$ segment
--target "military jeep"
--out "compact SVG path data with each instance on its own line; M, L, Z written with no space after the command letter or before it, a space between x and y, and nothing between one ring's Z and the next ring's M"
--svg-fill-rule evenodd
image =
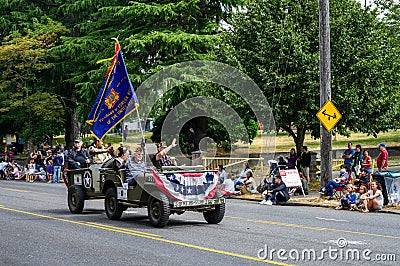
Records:
M156 227L164 227L167 223L171 214L182 214L187 210L202 212L207 223L216 224L222 221L225 213L225 199L221 195L218 188L218 177L215 170L203 170L203 166L166 166L161 169L149 168L135 178L136 184L130 187L126 181L128 173L126 169L115 170L111 167L103 167L96 169L87 168L67 171L68 203L69 208L72 213L81 213L86 199L103 198L107 217L112 220L119 220L126 209L147 207L148 214L151 224Z
M67 201L70 212L75 214L82 213L84 206L85 200L92 199L104 198L103 186L104 182L101 182L100 177L100 167L97 165L93 165L88 168L69 170L66 173L66 178L64 178L64 182L67 187L68 191Z
M105 210L108 218L112 220L117 220L121 218L123 211L130 207L136 208L147 207L148 214L151 224L156 227L164 227L168 222L170 214L181 214L188 210L202 212L205 219L208 223L216 224L222 221L225 211L225 198L222 197L218 189L218 177L214 171L205 171L202 166L186 166L182 167L168 166L161 169L149 168L145 172L138 175L135 179L137 184L129 187L126 181L127 170L120 170L117 172L112 169L100 169L100 174L101 180L104 180L103 189L105 192Z

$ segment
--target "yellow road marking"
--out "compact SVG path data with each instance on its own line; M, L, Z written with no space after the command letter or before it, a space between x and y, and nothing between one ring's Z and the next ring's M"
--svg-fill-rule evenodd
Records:
M286 263L264 259L259 258L241 254L230 252L222 250L205 247L172 240L165 239L159 236L150 233L133 230L126 229L102 224L90 222L82 222L69 220L50 216L29 212L5 207L2 205L0 205L0 209L33 216L38 217L59 221L100 229L130 235L170 244L176 245L209 252L225 255L233 257L272 264L279 265L293 265Z
M8 188L4 188L2 189L15 192L18 192L25 193L30 191L24 190L14 189Z
M46 192L39 192L27 190L23 190L17 189L8 188L0 187L1 188L5 190L16 192L25 193L40 194L44 195L48 195L60 197L64 197L64 195L57 194L53 194Z
M281 226L297 228L304 229L319 231L331 231L345 233L350 233L355 234L372 236L381 237L387 238L400 239L400 236L394 236L388 235L376 234L365 232L361 232L348 230L331 228L321 227L315 227L297 224L295 224L279 222L264 220L251 219L235 216L225 216L224 218L238 219L241 220L250 222Z

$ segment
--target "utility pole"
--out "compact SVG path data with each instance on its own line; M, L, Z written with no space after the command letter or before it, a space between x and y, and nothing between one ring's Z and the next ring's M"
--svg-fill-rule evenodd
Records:
M330 51L330 33L329 4L329 0L319 0L319 31L320 33L319 38L320 60L319 64L320 70L320 108L322 108L327 101L331 99L331 84ZM332 177L332 135L330 131L328 131L320 123L321 135L321 142L320 146L321 154L321 185L325 185Z

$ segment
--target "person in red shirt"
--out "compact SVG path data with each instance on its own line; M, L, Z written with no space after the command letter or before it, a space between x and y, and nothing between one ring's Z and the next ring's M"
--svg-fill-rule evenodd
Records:
M388 152L387 152L385 143L380 143L378 146L380 150L380 153L377 159L377 163L378 171L380 172L383 170L387 170L388 164Z

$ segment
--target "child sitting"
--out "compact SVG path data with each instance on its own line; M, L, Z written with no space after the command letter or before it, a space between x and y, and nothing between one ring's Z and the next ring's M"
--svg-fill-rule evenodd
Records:
M353 186L349 184L345 187L344 194L340 200L339 202L339 206L338 206L335 208L339 210L344 208L345 207L350 209L348 210L353 210L357 203L357 196L355 192L354 191Z
M357 202L355 208L355 209L359 209L359 210L363 208L364 202L364 201L368 195L367 194L368 191L366 187L364 186L360 186L358 195L357 196Z

